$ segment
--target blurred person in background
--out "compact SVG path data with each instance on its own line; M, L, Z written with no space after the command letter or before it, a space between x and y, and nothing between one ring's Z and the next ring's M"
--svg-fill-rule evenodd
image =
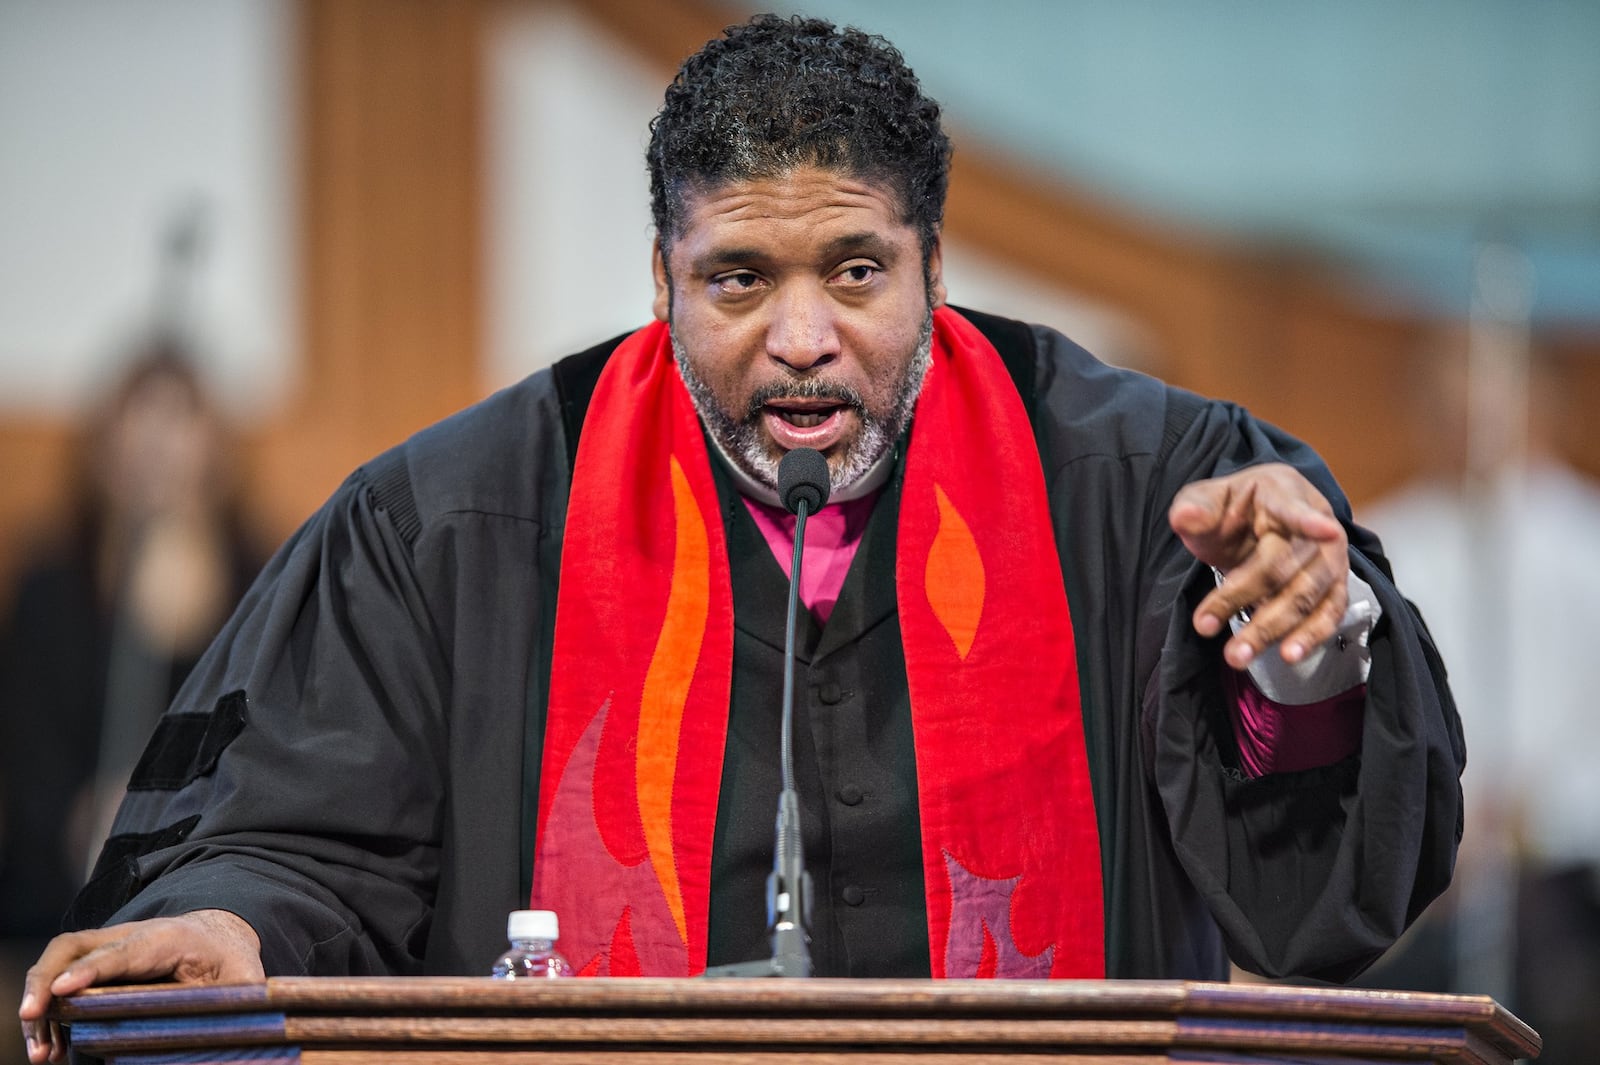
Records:
M0 825L0 925L12 981L59 927L61 918L103 841L129 775L158 719L244 590L260 561L239 517L227 429L182 341L159 335L141 345L82 429L71 519L24 565L0 622Z
M1600 684L1600 659L1593 634L1600 629L1600 484L1567 462L1558 444L1564 427L1575 423L1569 367L1527 335L1490 328L1450 328L1419 359L1415 448L1427 467L1411 484L1361 512L1389 549L1396 576L1426 615L1443 657L1451 664L1451 683L1472 748L1463 783L1468 820L1455 885L1402 945L1362 980L1365 984L1495 995L1543 1034L1545 1065L1593 1061L1600 1035L1600 791L1600 718L1593 710Z

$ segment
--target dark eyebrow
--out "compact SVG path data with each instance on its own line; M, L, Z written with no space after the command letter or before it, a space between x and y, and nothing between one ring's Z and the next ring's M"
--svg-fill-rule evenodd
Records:
M896 247L877 233L868 231L843 235L829 242L822 249L823 257L832 262L854 257L865 257L877 260L885 265L893 265L898 253Z
M880 235L869 230L841 235L821 247L820 256L829 266L848 258L859 257L871 258L887 266L893 265L899 255L896 247ZM722 271L741 267L762 268L771 259L768 253L754 247L731 246L711 248L691 261L690 266L694 276L708 277Z
M754 248L736 247L714 247L696 257L690 263L691 272L696 276L708 276L734 267L761 266L766 262L768 256Z

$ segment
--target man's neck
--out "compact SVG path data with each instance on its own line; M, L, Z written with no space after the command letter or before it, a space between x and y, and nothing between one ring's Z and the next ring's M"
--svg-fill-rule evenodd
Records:
M867 497L879 491L889 480L893 473L896 459L896 449L891 447L859 478L850 485L833 489L829 498L829 504L846 502ZM764 485L744 470L727 452L712 433L705 434L713 452L721 461L731 480L742 496L773 506L783 506L775 488Z

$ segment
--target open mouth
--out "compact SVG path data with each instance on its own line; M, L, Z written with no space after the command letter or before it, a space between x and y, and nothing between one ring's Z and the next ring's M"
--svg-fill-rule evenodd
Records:
M759 408L770 438L782 448L810 447L825 451L840 441L852 420L849 416L854 408L848 403L832 397L800 397L787 396L771 399Z
M823 424L835 413L844 409L843 405L814 406L810 405L802 407L773 404L768 404L767 409L787 423L798 428L814 428Z

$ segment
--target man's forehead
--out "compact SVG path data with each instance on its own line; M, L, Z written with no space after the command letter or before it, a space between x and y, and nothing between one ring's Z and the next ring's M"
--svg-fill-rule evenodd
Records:
M847 170L806 164L794 166L772 173L686 181L678 186L681 228L720 219L747 217L753 212L803 213L828 206L874 210L882 213L887 221L909 225L899 189L892 181Z

